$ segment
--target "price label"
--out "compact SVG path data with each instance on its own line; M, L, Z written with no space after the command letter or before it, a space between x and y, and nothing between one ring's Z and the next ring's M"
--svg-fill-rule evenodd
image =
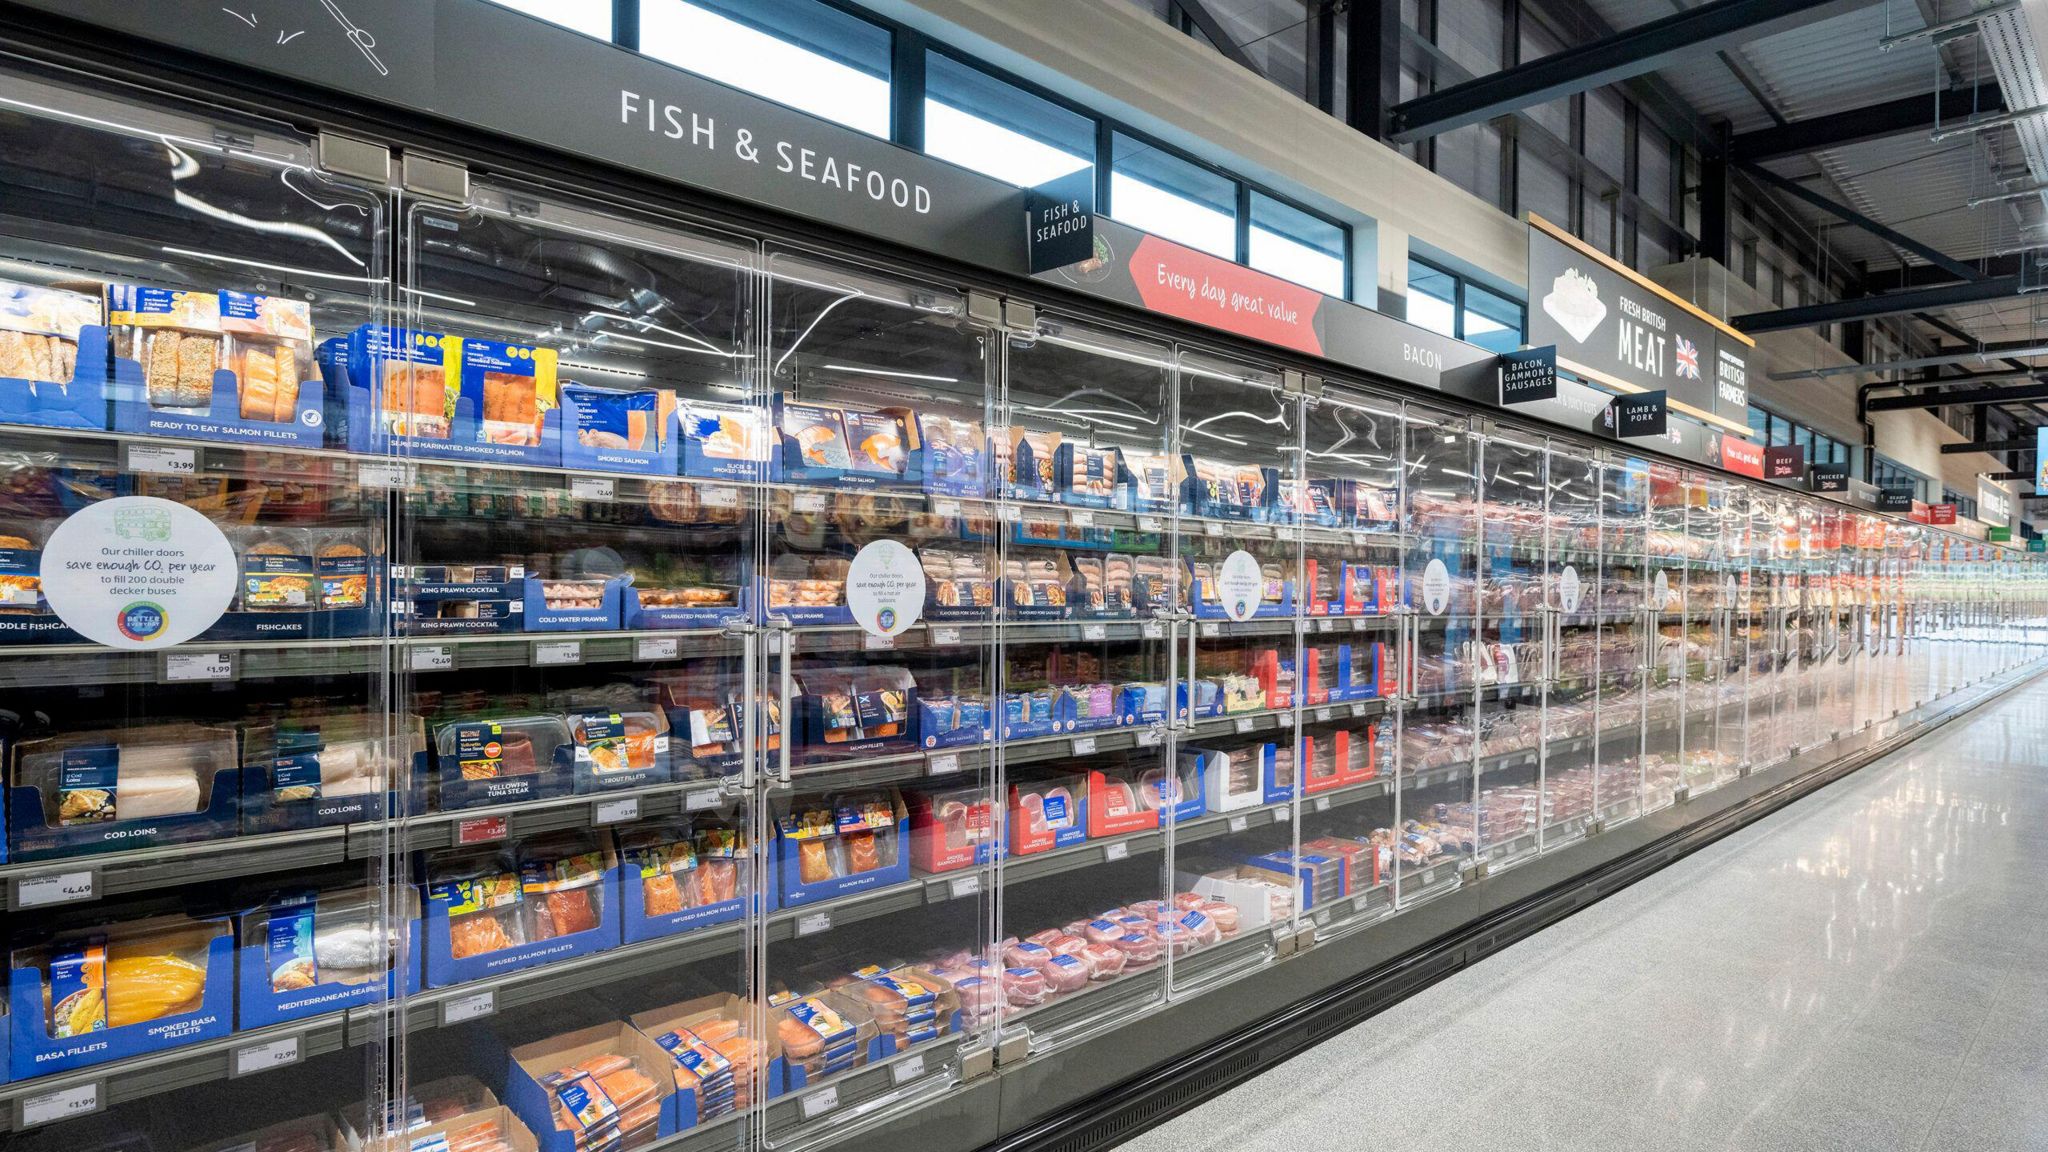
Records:
M1104 845L1104 862L1114 862L1126 859L1129 855L1129 843L1125 841L1117 841Z
M827 507L828 501L826 494L819 492L798 492L793 494L791 503L792 511L799 513L823 513Z
M597 802L594 806L592 817L592 825L600 826L639 819L640 812L640 796L628 796Z
M616 483L614 479L605 477L576 476L571 478L570 491L573 498L581 500L601 502L612 502L616 497Z
M533 647L532 664L536 667L576 665L583 663L582 641L578 640L536 642Z
M1144 639L1154 640L1163 639L1166 632L1162 623L1155 621L1146 621L1141 626L1141 634Z
M1007 523L1020 523L1023 518L1023 510L1020 506L1013 504L1005 504L1000 507L1000 519Z
M1217 638L1221 635L1220 623L1213 621L1202 621L1199 627L1199 633L1202 638Z
M1328 811L1332 805L1331 798L1327 796L1319 796L1314 799L1313 806L1313 810L1319 813Z
M1362 913L1366 911L1370 905L1371 899L1371 894L1367 893L1353 898L1352 903L1354 913Z
M494 991L487 990L443 1001L441 1009L441 1026L445 1028L456 1024L489 1016L495 1014L495 1002Z
M1316 631L1324 633L1329 633L1335 631L1335 621L1328 617L1321 617L1316 620Z
M981 882L980 874L976 873L952 878L949 884L951 898L958 899L977 894L980 890Z
M1163 731L1156 727L1148 727L1136 733L1135 742L1137 747L1157 747L1163 742Z
M935 776L956 773L961 769L960 759L958 753L947 753L940 755L935 755L928 757L927 766L927 774Z
M235 654L231 651L196 653L178 652L166 653L164 658L163 681L167 683L229 681L236 679Z
M1151 516L1140 516L1135 519L1137 528L1141 532L1157 533L1163 530L1163 522L1159 517Z
M1107 625L1101 623L1083 624L1082 631L1082 638L1086 641L1101 641L1107 639Z
M1352 617L1350 620L1350 630L1354 632L1362 632L1368 630L1368 620L1362 617Z
M1203 529L1205 537L1220 538L1225 534L1223 524L1212 520L1204 522Z
M1367 708L1365 704L1361 703L1353 703L1350 707L1352 717L1357 718L1364 717L1367 712Z
M805 1121L809 1121L836 1109L839 1103L837 1085L806 1096L800 1099L801 1118Z
M21 1100L18 1128L28 1128L89 1115L100 1110L102 1097L101 1082L93 1082L25 1097Z
M1240 717L1234 721L1234 729L1237 734L1248 734L1254 731L1254 720L1249 717Z
M957 518L961 515L962 509L961 503L958 499L934 498L931 502L931 510L933 515L945 518Z
M509 818L504 816L490 816L469 818L457 821L454 828L454 841L459 846L464 846L492 842L504 839L509 833Z
M817 911L798 918L795 925L795 936L803 937L828 931L832 926L831 911Z
M297 1034L262 1043L247 1045L234 1049L231 1055L230 1075L237 1078L298 1063L301 1057L300 1038Z
M1093 527L1095 520L1093 510L1074 509L1069 511L1069 522L1073 527L1085 529Z
M708 508L733 509L741 507L742 501L741 489L721 486L707 486L699 489L699 500L701 505Z
M416 672L437 672L453 670L455 666L454 647L449 645L412 646L409 657L409 669Z
M1291 801L1280 805L1273 810L1274 822L1278 824L1289 823L1293 817L1293 805Z
M671 636L669 637L636 637L634 656L635 662L649 662L672 661L678 659L680 654L680 638Z
M358 464L356 477L359 487L375 489L408 489L413 486L411 471L408 465L397 461L365 461Z
M1091 735L1074 739L1071 746L1071 754L1075 757L1082 757L1095 754L1097 750L1097 739Z
M19 910L92 900L96 899L96 871L88 869L16 879L10 899L10 907Z
M1228 829L1232 834L1247 832L1249 825L1249 818L1242 815L1231 817L1228 822Z
M691 791L685 794L685 810L692 812L719 808L724 800L722 791L714 788Z
M1333 713L1331 708L1327 707L1318 707L1315 711L1315 718L1317 722L1330 722L1333 718Z
M863 650L892 650L896 648L896 637L892 635L879 635L863 632Z
M962 634L961 629L954 627L935 627L930 630L930 643L934 646L958 646L962 641Z
M1276 718L1280 727L1293 727L1295 723L1295 714L1291 710L1281 712Z
M195 448L160 445L126 444L123 451L124 470L134 473L148 473L181 476L195 475L197 471L197 452Z
M925 1074L926 1068L923 1054L918 1053L899 1061L891 1066L892 1086L900 1086L920 1078Z

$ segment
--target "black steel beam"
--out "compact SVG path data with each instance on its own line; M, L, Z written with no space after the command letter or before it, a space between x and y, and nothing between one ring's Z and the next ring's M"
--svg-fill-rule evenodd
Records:
M2000 404L2020 401L2048 399L2048 383L2036 383L2010 388L1988 388L1946 393L1923 393L1907 396L1874 398L1867 402L1866 410L1871 412L1888 411L1924 410L1955 406L1970 407L1987 404Z
M1984 452L2031 452L2036 450L2037 444L2033 439L2015 439L2011 440L1985 440L1941 445L1939 453L1957 455Z
M1226 58L1255 73L1264 76L1263 70L1256 65L1242 47L1231 38L1221 23L1209 9L1205 0L1175 0L1179 7L1189 20L1211 43Z
M2004 112L2006 103L1996 82L1973 87L1948 89L1937 94L1920 94L1843 112L1820 116L1736 135L1729 142L1729 158L1739 162L1753 162L1818 151L1925 130L1932 130L1936 123L1964 119L1973 114Z
M1697 7L1620 32L1611 37L1567 49L1524 64L1404 102L1395 108L1393 142L1409 143L1549 101L1652 72L1722 48L1771 35L1862 7L1869 0L1713 0Z
M1346 107L1343 114L1350 126L1376 140L1385 140L1390 129L1392 116L1400 94L1402 35L1401 0L1354 0L1344 12L1346 52Z
M2012 275L1947 285L1736 316L1729 322L1748 334L1804 328L1840 322L1908 314L1923 311L1930 312L2019 295L2020 279Z
M1729 136L1728 125L1724 122L1718 125L1719 154L1702 155L1700 166L1700 187L1698 195L1700 207L1700 253L1725 268L1730 264L1732 234L1730 226L1731 205L1730 190L1731 166L1725 158Z
M1932 247L1909 237L1848 207L1818 194L1798 183L1756 164L1744 163L1743 168L1766 183L1846 222L1855 225L1887 242L1949 271L1964 280L1982 280L1983 274L1975 267L1952 258Z
M1984 478L1996 481L2006 481L2031 480L2035 479L2035 472L2014 470L2002 472L1984 474Z

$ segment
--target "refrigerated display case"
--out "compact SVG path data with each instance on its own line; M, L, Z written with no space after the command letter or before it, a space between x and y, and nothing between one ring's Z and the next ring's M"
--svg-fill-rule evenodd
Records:
M1790 495L1636 448L1366 379L1318 378L1319 362L1168 328L1028 281L984 281L546 172L478 171L427 193L333 172L312 130L12 61L0 85L0 664L10 978L0 1119L10 1148L412 1147L449 1132L493 1133L511 1148L656 1148L978 1147L1100 1089L1096 1060L1129 1074L1313 992L1298 956L1326 946L1385 961L1495 913L1550 863L1583 873L1736 804L1746 775L1806 781L1850 751L1832 732L1913 730L1972 684L2043 659L2042 567L2020 553Z

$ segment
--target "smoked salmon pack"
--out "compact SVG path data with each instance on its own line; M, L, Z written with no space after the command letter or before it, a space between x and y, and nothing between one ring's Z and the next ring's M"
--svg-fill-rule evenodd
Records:
M509 1049L504 1100L535 1134L541 1152L631 1152L679 1130L674 1105L675 1087L669 1054L629 1023L611 1022Z

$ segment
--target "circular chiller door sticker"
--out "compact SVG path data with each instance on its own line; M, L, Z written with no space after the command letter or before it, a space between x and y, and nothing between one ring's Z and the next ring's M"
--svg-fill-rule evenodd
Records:
M1422 582L1424 605L1430 615L1441 615L1447 610L1450 591L1450 578L1447 566L1441 558L1432 558L1426 566Z
M1668 575L1665 571L1660 570L1655 573L1653 580L1653 589L1655 606L1660 610L1668 609L1673 606Z
M1233 621L1246 621L1254 615L1262 602L1264 591L1264 575L1258 560L1246 551L1238 550L1231 553L1217 569L1217 595L1226 614Z
M1582 591L1580 576L1575 566L1566 565L1560 574L1558 582L1558 597L1561 608L1567 613L1578 612Z
M913 551L896 540L877 540L862 547L850 563L846 581L847 604L857 624L865 631L876 636L894 637L918 623L926 597L926 577Z
M43 545L41 560L42 591L54 613L76 632L94 642L123 649L153 649L189 641L209 629L233 603L238 576L236 553L218 526L202 514L182 504L156 497L121 497L92 504L64 520Z

